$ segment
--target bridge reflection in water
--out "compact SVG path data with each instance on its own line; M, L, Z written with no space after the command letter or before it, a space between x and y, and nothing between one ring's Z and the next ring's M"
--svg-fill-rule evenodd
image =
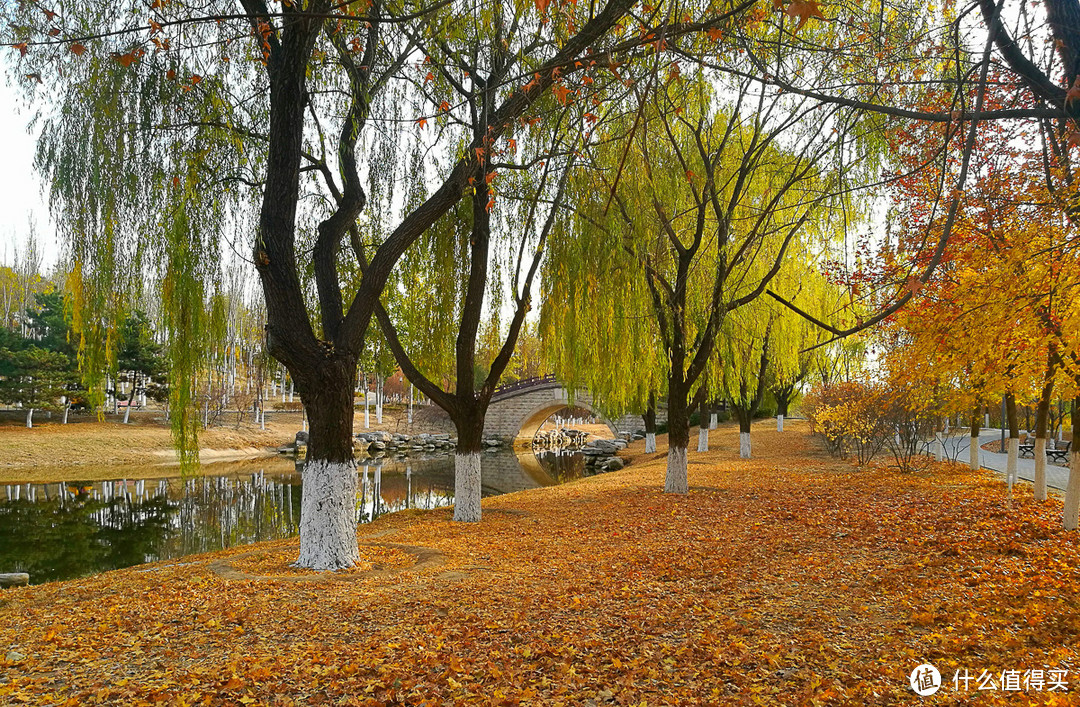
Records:
M191 478L137 478L144 469L115 467L109 473L130 478L109 481L3 485L0 489L0 572L28 572L33 583L65 579L153 561L169 559L260 541L286 538L298 533L302 477L290 459L276 459L220 464L205 467L203 475ZM358 468L360 487L357 512L359 522L368 522L387 513L409 508L428 509L453 504L453 456L440 455L408 460L370 460ZM561 483L583 476L584 464L580 454L547 453L539 459L527 452L519 456L503 451L482 456L482 493L488 496Z

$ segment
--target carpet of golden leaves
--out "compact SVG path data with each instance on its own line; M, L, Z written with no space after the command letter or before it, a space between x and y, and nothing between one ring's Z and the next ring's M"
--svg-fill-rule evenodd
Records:
M755 425L754 460L738 460L735 429L713 432L714 453L690 454L691 492L685 496L663 495L664 455L637 455L628 469L575 483L489 499L480 525L453 524L447 511L395 513L361 529L362 542L429 548L442 559L398 572L355 573L348 581L297 581L297 577L227 580L213 568L258 546L0 593L0 704L67 705L366 705L391 704L654 705L888 705L920 703L908 685L909 672L925 660L940 668L945 683L934 704L1069 704L1080 691L1077 535L1059 530L1060 501L1038 504L1023 490L1008 507L1001 482L958 466L936 465L930 474L907 476L883 469L859 470L828 457L797 427L780 434ZM1071 692L956 691L951 676L965 667L972 673L1067 667ZM280 543L266 546L264 574L275 574L284 563ZM376 563L376 549L368 548L364 560Z

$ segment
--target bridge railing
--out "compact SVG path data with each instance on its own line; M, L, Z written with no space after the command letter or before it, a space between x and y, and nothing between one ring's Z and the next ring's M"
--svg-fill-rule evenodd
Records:
M540 377L534 377L525 379L512 383L497 387L493 393L493 397L512 392L541 385L556 382L556 378L554 374L550 374Z

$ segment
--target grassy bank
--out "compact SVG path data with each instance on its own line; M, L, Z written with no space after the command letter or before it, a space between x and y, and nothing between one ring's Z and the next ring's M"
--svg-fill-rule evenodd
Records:
M0 704L350 705L407 704L637 704L896 705L917 702L907 678L918 663L933 662L946 679L935 704L971 704L976 693L952 688L953 673L1075 666L1080 615L1075 589L1080 565L1075 535L1058 530L1060 503L1036 504L1025 490L1007 507L1003 485L986 474L938 464L930 475L906 476L882 469L860 470L825 456L796 423L779 435L765 423L755 427L755 460L738 460L736 427L713 432L714 453L690 454L690 494L663 495L664 454L645 455L632 445L633 465L622 471L559 486L488 499L480 525L453 524L447 510L393 514L361 529L365 565L351 572L322 575L291 570L295 539L0 593ZM1067 704L1069 694L1023 691L1024 702ZM979 704L1015 703L1020 694L1000 691L978 692Z
M74 478L90 481L116 479L118 466L124 466L124 474L130 477L149 478L175 475L176 457L170 431L160 411L132 412L129 425L122 424L122 416L109 415L102 421L92 416L72 416L70 424L63 425L56 414L50 421L41 414L29 430L20 419L9 419L0 424L0 483L49 483L67 481ZM235 412L225 415L220 422L200 432L201 460L205 463L253 458L268 454L281 445L292 441L303 425L300 412L269 412L265 430L250 421L250 414L237 424ZM413 426L408 426L405 409L387 408L380 425L371 414L371 429L405 432L443 432L449 423L439 410L427 408L418 409ZM362 408L354 419L355 431L364 430Z

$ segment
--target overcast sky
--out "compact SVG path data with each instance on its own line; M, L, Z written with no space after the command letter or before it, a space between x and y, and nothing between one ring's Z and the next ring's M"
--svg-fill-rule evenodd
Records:
M36 223L38 237L46 268L56 261L59 251L48 217L48 211L40 191L41 183L33 169L35 138L27 132L28 113L19 109L20 100L17 91L8 84L7 77L10 63L0 61L0 70L3 74L0 85L0 166L0 264L11 265L16 248L21 248L27 235L32 218Z

